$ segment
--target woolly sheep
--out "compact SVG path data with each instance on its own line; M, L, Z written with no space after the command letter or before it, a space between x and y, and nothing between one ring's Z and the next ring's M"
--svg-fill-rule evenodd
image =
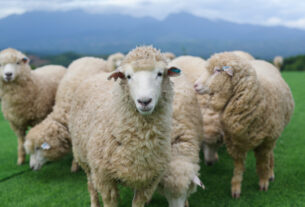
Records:
M273 149L278 138L288 123L292 114L294 107L294 101L289 87L283 79L277 69L267 62L260 60L256 60L248 61L228 52L214 55L208 60L207 69L210 75L205 85L199 86L205 89L200 93L208 93L211 97L210 102L210 106L216 110L221 111L220 118L224 133L224 143L226 144L227 150L234 160L234 171L231 185L232 197L239 198L241 191L241 185L246 155L249 150L254 150L256 161L256 166L259 177L259 183L260 189L266 191L269 185L269 179L274 181L274 166Z
M208 148L203 145L203 149L205 160L207 165L210 165L217 161L218 157L217 151L208 150L213 146L218 148L222 144L223 134L222 128L220 122L219 115L219 111L214 110L208 106L209 95L199 95L198 93L197 97L201 110L202 118L203 122L202 129L204 134L202 142L207 143L211 146ZM200 80L208 78L208 72L206 69L206 61L200 57L188 56L180 56L169 63L169 66L179 67L193 84L201 76Z
M133 207L142 206L149 200L169 166L171 155L171 140L172 104L174 93L169 77L179 75L180 71L176 68L166 69L166 60L159 51L150 46L141 46L128 53L119 69L110 75L101 74L82 83L75 94L69 119L69 125L72 141L73 153L77 161L86 172L88 180L88 188L91 199L91 206L99 206L97 192L101 193L104 206L117 206L117 200L118 196L117 183L120 182L136 190L132 205ZM120 79L120 83L108 82L107 78Z
M281 70L282 66L283 66L284 60L282 56L276 56L275 58L274 56L273 63L276 67L277 68L279 69L277 70Z
M82 81L99 73L106 70L107 65L105 61L101 59L92 57L85 57L73 61L69 66L67 71L59 85L56 95L53 111L42 122L31 129L26 136L25 148L28 154L30 154L30 167L35 170L40 169L46 162L57 160L71 151L71 139L69 134L67 121L74 92ZM73 163L70 171L76 171L78 166L74 163Z
M172 154L168 169L163 177L159 186L160 191L167 199L170 207L184 207L184 204L191 193L195 192L197 183L193 180L198 178L199 164L199 157L200 145L203 139L202 122L200 107L197 100L196 93L193 89L193 83L189 81L185 75L183 74L173 80L174 86L174 97L173 110L174 108L173 117L173 125L171 139L171 150ZM169 68L180 68L169 65Z
M222 129L219 117L219 112L208 106L209 95L198 95L197 98L201 108L203 123L204 138L203 141L204 142L203 147L205 162L207 165L211 165L218 160L218 155L216 149L223 144L223 137L224 133ZM188 56L180 56L172 61L169 65L171 66L175 66L181 69L185 74L194 84L196 90L196 81L200 76L199 82L203 82L207 79L209 75L206 69L206 61L200 57ZM255 58L248 53L243 51L233 51L232 53L244 59L251 60ZM205 147L207 143L210 147Z
M111 72L118 68L123 60L125 56L123 55L125 54L119 53L113 53L115 54L110 55L107 60L107 72Z
M23 53L11 48L0 51L0 66L1 76L0 80L2 105L2 111L5 118L10 122L10 126L18 137L18 165L23 164L25 160L25 151L23 146L25 133L28 127L35 125L41 121L52 111L52 107L54 104L55 95L59 81L60 81L66 70L64 67L52 65L42 67L32 71L29 65L29 60Z

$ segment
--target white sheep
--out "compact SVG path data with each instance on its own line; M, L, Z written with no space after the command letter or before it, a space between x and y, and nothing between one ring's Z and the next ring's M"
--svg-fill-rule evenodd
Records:
M91 206L99 206L97 192L101 193L104 207L117 206L118 193L117 184L122 183L134 189L135 195L132 203L133 207L143 206L151 197L167 169L171 158L171 148L172 104L174 93L169 77L179 75L180 71L176 68L166 69L166 60L159 51L149 46L143 46L135 49L128 53L119 69L111 74L101 74L82 83L76 92L72 105L69 120L69 129L71 134L74 157L85 171L88 179L88 188L91 199ZM107 78L121 79L118 84L107 80Z
M217 147L221 145L223 137L223 133L219 117L219 111L216 111L208 106L209 95L199 95L198 93L197 97L201 110L202 118L203 122L202 129L204 134L203 137L203 143L208 143L210 148L205 147L205 144L203 146L204 157L207 165L211 165L218 160L218 156L217 151L208 150L213 146ZM169 66L173 66L178 68L182 70L182 73L186 75L189 80L193 83L200 77L201 77L200 81L204 81L208 76L208 72L206 69L206 61L200 57L188 56L180 56L169 63Z
M0 52L0 66L1 78L0 78L2 110L4 116L10 123L10 125L18 137L18 164L23 164L25 160L25 151L23 146L25 133L28 127L35 125L41 121L52 111L52 107L54 104L55 95L59 81L60 81L66 70L64 67L52 65L42 67L32 71L29 65L29 59L22 53L14 49L8 48Z
M257 172L259 176L259 183L260 189L266 191L269 185L269 180L274 180L274 160L273 151L275 144L285 127L289 123L294 107L294 101L289 87L283 79L277 69L269 63L261 60L255 60L249 61L231 53L227 52L214 55L208 60L207 69L210 74L207 81L197 87L199 93L208 93L210 96L209 106L220 112L220 118L224 133L224 141L228 152L232 157L234 161L234 173L231 184L232 197L239 198L241 193L241 183L244 170L245 159L248 151L254 150L256 161Z
M81 82L103 71L105 71L107 66L105 61L101 59L92 57L84 57L74 61L70 64L66 73L59 84L52 113L49 114L41 123L30 129L26 136L25 147L27 153L30 154L30 167L35 170L39 169L47 162L56 160L62 157L71 151L71 141L67 120L73 98L73 94ZM77 165L73 162L71 169L72 172L77 170Z
M191 193L195 192L197 184L194 179L198 179L199 163L199 158L200 146L203 140L202 119L200 108L197 100L196 93L193 88L193 83L182 73L179 77L173 79L174 85L174 97L173 110L174 108L173 117L173 123L171 139L171 149L172 155L170 161L169 166L160 183L159 188L161 192L167 199L170 207L183 207ZM177 67L173 67L169 64L168 68L179 68Z
M111 72L115 70L119 67L123 60L125 56L123 55L125 54L119 53L115 53L111 55L107 58L107 72Z

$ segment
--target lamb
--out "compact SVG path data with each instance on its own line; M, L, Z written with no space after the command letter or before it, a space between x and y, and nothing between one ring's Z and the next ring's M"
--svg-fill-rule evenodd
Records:
M200 85L201 90L198 91L202 94L209 93L210 97L210 106L214 109L220 111L220 118L224 134L224 141L228 152L234 160L234 172L231 184L232 198L239 198L241 193L241 185L246 155L249 150L254 150L256 161L256 166L259 177L259 182L260 190L268 191L269 180L274 180L274 162L273 151L276 141L288 123L294 110L294 101L289 87L283 79L277 69L267 62L260 60L246 60L227 52L214 55L208 60L207 69L210 75L205 85Z
M111 72L118 68L123 60L124 58L124 54L120 53L115 53L111 55L110 55L107 60L107 72Z
M275 65L277 69L278 67L279 72L280 71L283 65L284 61L283 57L281 56L277 56L275 57L274 57L273 61L274 67Z
M55 95L58 85L66 70L65 67L53 65L45 66L32 71L29 64L29 59L23 53L11 48L0 51L0 64L1 78L0 78L2 110L5 119L9 121L11 127L17 136L18 138L18 160L17 162L19 165L25 163L25 151L23 146L24 142L25 133L28 127L35 125L41 121L52 111L52 107L54 104Z
M173 113L172 105L174 94L173 88L169 78L180 74L180 70L176 68L166 69L166 60L159 51L150 46L141 46L131 51L125 58L120 68L111 74L101 74L82 83L75 94L70 113L69 122L74 157L85 171L88 179L88 188L91 199L91 206L99 206L98 191L102 196L104 206L117 206L117 200L118 196L117 183L120 182L135 189L135 195L132 203L132 207L143 206L149 200L162 179L163 185L159 188L166 189L173 187L181 187L175 191L168 192L168 198L181 194L178 190L186 192L184 184L190 189L189 194L193 190L192 181L193 177L173 183L174 179L170 173L175 164L181 162L188 163L188 169L181 169L182 173L191 171L195 177L199 168L198 163L198 156L194 155L199 150L196 144L198 138L191 141L189 136L199 135L193 130L186 131L186 136L180 133L183 124L179 123L180 130L173 133L175 138L171 138L172 118ZM181 157L176 157L171 162L171 154L181 153ZM120 79L119 83L108 82L107 79ZM182 110L184 105L177 106L177 110ZM195 151L188 151L193 145ZM177 122L179 122L179 115L177 111ZM176 119L172 122L176 125ZM186 198L182 198L184 203ZM190 102L195 101L191 98ZM191 118L197 121L195 117Z
M24 145L27 153L30 154L30 167L34 170L38 170L47 162L56 160L62 157L71 151L71 141L70 134L68 130L68 115L73 97L74 92L82 81L99 73L106 70L107 66L106 61L98 58L90 57L85 57L73 61L69 66L67 71L59 85L56 95L53 111L41 123L30 129L26 137L26 140ZM71 168L72 172L76 171L78 166L74 161Z

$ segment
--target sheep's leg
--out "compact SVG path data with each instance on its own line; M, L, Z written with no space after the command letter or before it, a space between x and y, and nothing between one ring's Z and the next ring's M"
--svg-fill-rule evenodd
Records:
M231 182L231 189L232 197L235 198L239 198L241 193L241 186L243 177L244 167L245 157L247 156L240 156L237 158L233 158L234 160L234 169L233 176Z
M265 191L267 191L269 186L269 184L270 174L273 173L273 169L270 168L271 164L270 161L272 160L270 159L272 150L272 144L271 147L267 144L264 144L255 149L256 165L257 173L259 176L259 182L260 190Z
M91 207L100 207L99 201L98 194L97 190L95 189L91 179L92 178L88 177L88 190L90 195Z
M17 164L19 165L24 164L26 156L25 147L24 149L25 135L25 130L21 129L18 129L20 128L13 126L15 125L11 125L11 126L18 138L18 157Z
M161 178L158 178L154 183L147 188L145 189L139 189L135 190L134 197L132 203L132 207L144 207L146 203L148 203L150 200L157 187L159 183Z
M118 205L118 199L119 195L118 194L118 190L116 185L114 182L106 181L101 183L100 184L99 192L101 193L103 202L103 206L106 207L117 207Z
M77 162L76 163L75 159L73 159L72 162L70 171L73 173L73 172L77 172L79 170L79 166Z
M269 155L269 162L270 166L269 175L269 181L274 181L275 177L274 170L274 158L273 151L271 151Z

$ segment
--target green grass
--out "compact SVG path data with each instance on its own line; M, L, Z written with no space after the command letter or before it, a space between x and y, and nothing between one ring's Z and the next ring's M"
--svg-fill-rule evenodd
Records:
M230 180L232 175L233 165L232 161L224 147L220 151L220 161L215 165L211 167L207 167L201 163L201 178L206 186L206 190L199 189L196 193L191 196L189 200L192 207L211 206L252 206L256 207L263 206L305 206L305 158L304 154L305 148L305 89L304 85L305 81L305 72L288 72L283 74L284 77L292 89L296 104L295 112L292 120L277 143L275 151L275 182L271 184L268 192L260 192L258 189L258 178L255 171L255 160L252 152L248 154L246 171L244 175L244 179L241 199L237 200L233 200L230 196ZM39 172L29 171L28 160L26 165L20 166L16 166L17 140L10 127L0 114L0 199L0 206L9 207L62 206L90 206L89 196L87 191L86 178L82 171L72 174L70 172L71 156L67 156L65 159L46 165ZM131 206L131 202L133 195L131 190L122 186L120 189L120 206ZM156 192L149 206L156 207L167 206L166 200Z

